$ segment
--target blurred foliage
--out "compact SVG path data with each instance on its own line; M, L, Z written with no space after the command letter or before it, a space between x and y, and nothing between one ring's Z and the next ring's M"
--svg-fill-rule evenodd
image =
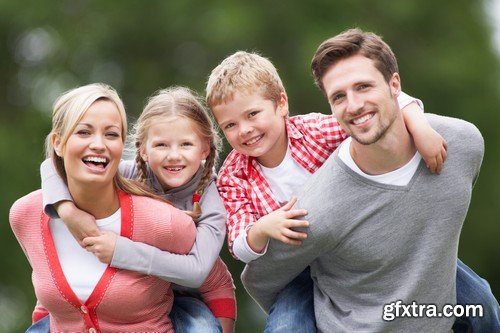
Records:
M499 60L491 42L492 28L484 9L486 1L458 0L363 1L359 0L263 1L174 1L152 0L145 2L127 0L117 1L76 0L56 1L16 1L0 0L0 93L0 164L3 188L0 209L4 224L0 224L0 265L4 272L0 278L0 332L20 332L28 326L34 299L29 266L8 225L8 209L16 199L39 187L38 164L42 161L44 136L50 131L51 104L60 93L75 86L98 81L109 83L120 91L132 121L137 118L147 96L158 89L172 85L186 85L202 93L209 73L223 58L239 49L257 51L270 58L279 70L288 92L292 114L329 111L326 101L313 85L309 67L311 57L321 41L355 25L378 33L390 44L398 57L405 91L424 100L426 111L465 119L477 125L485 137L486 155L461 238L459 256L470 266L489 281L495 294L500 296L500 273L498 240L500 233L500 206L496 201L500 196L500 179L497 169L500 164L500 132L494 129L500 121L500 89ZM223 255L233 274L237 287L239 311L236 332L256 332L262 330L264 315L245 292L238 278L244 265L232 259L224 248Z

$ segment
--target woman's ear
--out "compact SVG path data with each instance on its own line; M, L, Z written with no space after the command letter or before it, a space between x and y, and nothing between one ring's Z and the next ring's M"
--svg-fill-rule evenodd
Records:
M140 147L139 149L139 153L141 157L144 161L144 162L148 162L148 156L143 147Z
M58 134L54 133L53 133L51 138L53 147L54 147L54 150L59 157L63 157L63 151L60 137Z

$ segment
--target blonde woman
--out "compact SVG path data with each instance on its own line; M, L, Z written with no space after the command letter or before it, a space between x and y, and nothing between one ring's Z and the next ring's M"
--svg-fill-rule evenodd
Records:
M58 173L66 183L76 206L96 217L100 231L111 231L136 241L145 242L167 251L184 254L190 250L194 242L196 230L191 218L164 201L157 200L145 187L122 178L117 172L123 149L127 128L125 110L118 94L108 86L100 84L91 84L66 92L56 101L53 112L52 129L47 138L47 154L52 160ZM82 248L59 219L50 219L43 211L41 190L37 190L16 201L10 211L11 226L33 269L33 283L38 302L33 314L33 323L50 314L50 331L65 332L174 332L168 315L174 299L170 283L155 277L113 268L101 262L91 253Z

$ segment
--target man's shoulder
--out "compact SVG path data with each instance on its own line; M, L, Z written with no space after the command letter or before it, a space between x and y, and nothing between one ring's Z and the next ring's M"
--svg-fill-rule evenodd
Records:
M431 126L437 131L441 134L453 134L458 133L461 137L466 136L482 138L482 136L478 128L472 123L462 119L439 115L427 113L426 116Z

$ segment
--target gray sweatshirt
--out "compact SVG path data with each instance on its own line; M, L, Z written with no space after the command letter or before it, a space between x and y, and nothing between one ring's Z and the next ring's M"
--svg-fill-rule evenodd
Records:
M202 215L197 219L197 234L195 244L188 255L181 255L170 253L144 243L134 242L125 237L118 236L111 266L118 268L136 271L144 274L153 275L169 281L186 287L197 288L205 281L219 255L225 236L225 230L226 212L216 187L213 177L201 198ZM46 213L52 217L58 217L52 205L62 200L73 200L66 186L55 170L50 160L45 160L41 166L43 201ZM148 174L149 185L160 195L172 202L177 208L185 210L192 210L192 196L201 177L201 167L194 178L188 183L183 186L164 192L162 187L155 175L149 169ZM120 172L127 178L135 178L137 173L133 161L121 161L120 166Z
M252 296L267 312L280 291L309 265L314 285L314 303L318 332L449 332L456 318L398 318L383 321L384 305L400 300L404 304L435 304L440 312L446 304L456 304L456 267L459 236L469 205L473 185L478 175L484 151L484 143L481 135L474 125L461 120L428 114L429 123L448 141L448 157L441 175L431 174L422 162L407 186L384 185L367 179L356 173L344 164L335 152L311 178L298 196L297 208L307 209L310 226L306 231L309 237L298 248L271 240L267 254L247 265L242 275L243 285Z

